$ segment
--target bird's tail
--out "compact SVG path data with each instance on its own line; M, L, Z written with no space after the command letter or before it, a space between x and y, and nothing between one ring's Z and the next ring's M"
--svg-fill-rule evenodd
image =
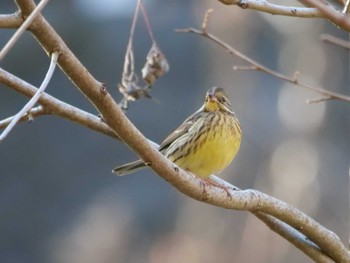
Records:
M146 167L145 163L141 160L139 160L119 166L113 169L112 171L115 175L120 176L124 176L132 173L142 169Z

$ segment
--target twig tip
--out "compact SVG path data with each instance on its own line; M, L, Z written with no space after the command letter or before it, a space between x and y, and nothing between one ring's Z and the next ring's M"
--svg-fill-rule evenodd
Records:
M211 8L207 10L204 16L203 22L202 25L202 32L205 33L206 33L207 27L209 21L210 15L214 10Z

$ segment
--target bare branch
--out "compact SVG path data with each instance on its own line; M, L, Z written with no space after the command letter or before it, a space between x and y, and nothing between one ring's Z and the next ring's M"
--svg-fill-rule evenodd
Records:
M27 121L31 121L35 118L40 116L48 114L48 113L42 106L38 106L38 107L33 108L30 110L23 116L18 120L18 123ZM15 117L17 115L10 117L0 121L0 129L6 128L11 122Z
M347 31L350 32L350 17L338 10L337 10L330 5L326 5L323 1L317 0L302 0L303 3L311 6L316 8L322 13L325 18L327 18L334 23L334 24Z
M346 0L346 2L342 11L342 13L347 14L349 13L350 9L350 0Z
M23 22L23 20L19 17L18 13L13 13L15 14L0 14L0 28L8 28L8 29L12 28L16 28L20 27Z
M241 69L248 70L254 69L271 75L277 78L288 82L328 97L331 99L336 99L348 102L350 102L350 96L348 96L330 91L325 89L320 88L311 86L307 84L300 82L297 77L299 73L294 75L293 77L289 77L273 70L264 66L251 58L240 52L217 37L207 32L202 31L194 28L188 28L184 29L177 29L176 32L185 33L193 33L204 37L212 41L218 45L222 47L230 54L238 57L242 59L252 65L252 67L248 67L242 68L241 66L237 67L237 66L233 69Z
M233 68L233 70L236 70L234 71L239 70L246 71L259 70L256 66L252 65L253 66L248 66L234 65Z
M30 25L36 17L45 6L49 0L42 0L35 8L33 11L24 22L11 38L3 48L0 53L0 61L3 59L8 52L13 46L23 33Z
M35 94L21 110L16 115L12 120L11 122L6 128L0 136L0 142L2 142L9 133L20 119L35 105L46 88L51 79L56 66L56 64L58 57L58 52L54 52L51 56L51 62L47 73L40 87Z
M114 138L119 138L111 128L105 123L101 119L94 115L68 104L57 99L48 94L45 93L40 97L38 102L42 105L46 114L53 114L70 121L74 122L101 133ZM0 68L0 83L1 83L28 97L32 97L37 92L37 88ZM41 116L39 113L39 115L33 114L33 117ZM1 123L6 123L4 119ZM0 128L4 128L1 125Z
M323 245L328 246L325 244L321 244L317 242L303 231L306 225L300 222L295 225L288 220L284 220L273 213L269 213L264 209L247 209L266 224L269 228L289 241L310 257L317 262L332 262L337 261L330 258L330 254L325 252L322 248L321 252L318 246L323 247ZM249 191L253 191L256 198L255 194L260 195L266 195L256 190L242 190L215 176L209 178L219 185L226 187L228 189L234 189L233 193L240 193ZM308 221L312 227L316 227L310 232L317 231L318 227L308 220L314 221L310 218L306 219L308 216L297 210L296 214L292 213L298 221L299 219ZM323 233L327 235L326 239L330 238L337 242L339 246L346 249L337 236L333 233L327 230L326 229L327 234ZM267 201L272 203L273 209L283 209L280 205L279 200L269 196L268 198L275 199L277 203L271 200ZM292 211L288 209L296 209L291 207L286 209L290 212ZM286 205L289 206L288 204L283 204L282 206ZM238 209L239 210L247 210L245 209ZM316 224L319 224L315 221ZM245 199L243 198L239 200Z
M324 254L316 244L312 242L304 235L289 225L284 222L269 215L258 211L250 211L254 215L267 225L270 229L278 234L287 240L302 251L316 262L323 262L327 263L334 262L331 258ZM217 185L227 189L231 189L235 191L241 191L238 187L232 185L218 177L211 175L210 179Z
M290 16L294 17L309 18L323 17L323 13L316 8L298 7L293 7L274 4L268 1L264 0L217 0L226 5L236 5L244 9L250 9L259 11L267 13L274 15Z
M350 49L350 42L333 36L328 34L322 34L320 37L320 38L322 41L334 44L344 48Z
M244 9L250 9L259 11L275 15L290 16L294 17L309 18L327 18L335 24L345 30L350 32L350 17L345 14L349 9L349 1L347 1L345 6L342 12L335 9L332 6L324 4L324 1L314 0L302 0L300 1L312 7L293 7L274 4L268 1L264 0L217 0L226 5L236 5Z
M262 221L273 231L277 233L302 251L312 259L316 262L321 263L332 263L336 262L326 255L321 251L320 251L319 247L309 240L302 234L296 230L285 223L271 216L258 212L251 212Z
M213 9L208 9L205 14L204 17L202 24L202 31L205 32L206 32L207 28L207 23L208 25L210 15L213 11Z
M313 99L309 99L305 102L308 104L318 103L321 102L332 99L332 98L328 96L326 96L322 97Z

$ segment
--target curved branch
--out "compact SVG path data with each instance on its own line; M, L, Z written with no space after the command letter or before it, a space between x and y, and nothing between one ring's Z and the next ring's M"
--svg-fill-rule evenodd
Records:
M59 55L57 52L54 52L51 57L51 62L47 73L40 87L33 96L26 104L14 117L10 123L6 128L0 135L0 142L4 140L5 138L21 118L36 104L40 97L44 92L51 79L55 69L56 65L57 59Z
M255 10L274 15L290 16L294 17L307 18L315 18L319 17L319 18L324 16L322 12L320 12L317 8L297 7L286 6L274 4L268 1L264 0L217 0L226 5L236 5L244 9L250 9Z
M328 263L335 262L331 258L321 251L319 247L314 243L309 240L306 236L299 232L294 228L282 221L272 216L259 211L252 211L250 212L263 222L273 231L279 234L279 235L287 240L302 251L312 259L316 262ZM228 189L241 190L235 186L233 186L220 178L216 177L216 176L209 178L218 185Z
M266 224L272 231L276 232L291 243L302 251L312 259L316 262L321 263L332 263L336 262L320 251L319 247L309 240L302 234L296 230L285 223L273 217L260 212L253 212L253 214Z
M201 180L186 173L177 167L167 159L155 148L144 137L126 117L102 84L94 79L91 75L67 47L60 37L51 27L41 15L29 29L48 53L50 53L54 50L60 50L61 54L58 63L62 69L73 82L90 100L99 111L108 125L118 134L129 147L139 154L144 161L151 164L151 168L165 180L172 184L180 191L193 198L207 203L226 208L251 211L261 211L270 214L283 221L289 224L299 231L303 233L320 247L322 251L338 262L350 262L350 254L336 235L323 227L312 219L296 209L278 200L253 190L235 191L230 191L232 198L228 197L224 190L217 188L207 188L203 189ZM17 0L17 3L23 12L32 10L35 6L34 2L30 0Z

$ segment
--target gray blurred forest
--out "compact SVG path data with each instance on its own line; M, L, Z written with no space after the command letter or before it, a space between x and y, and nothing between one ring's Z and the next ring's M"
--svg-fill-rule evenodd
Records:
M312 104L304 103L308 99L314 99L320 96L266 74L252 71L233 71L233 65L245 65L242 61L231 57L222 49L205 39L195 35L175 33L175 29L201 25L204 12L209 8L214 8L208 29L228 43L263 64L287 75L300 71L300 79L309 84L349 95L349 50L322 42L319 34L327 33L348 40L348 34L322 19L308 19L277 16L222 5L216 1L174 1L144 0L156 40L168 59L170 71L156 82L152 90L155 100L145 99L131 103L126 114L141 132L153 141L160 142L189 115L201 106L206 90L213 86L224 86L228 92L243 129L243 140L240 152L233 163L219 176L241 188L253 188L278 198L298 208L338 235L345 244L349 237L349 200L350 108L348 103L335 100ZM117 165L136 159L136 155L121 142L54 116L43 116L29 123L18 124L0 146L0 262L54 263L71 262L141 262L158 263L189 262L193 263L218 262L312 262L305 255L273 232L247 212L231 211L198 202L180 193L148 169L126 177L114 177L110 170ZM106 84L109 91L118 102L122 98L117 89L121 76L125 51L136 1L108 0L97 1L89 0L51 1L42 12L69 47L95 78ZM25 33L1 63L1 67L34 85L39 86L49 65L48 57L29 33ZM82 109L97 114L90 102L79 92L58 68L45 92ZM29 99L0 84L0 120L15 114ZM141 68L151 43L144 24L139 18L134 41L136 65ZM17 8L13 1L0 1L0 14L16 12ZM15 30L0 30L0 47L8 41Z

